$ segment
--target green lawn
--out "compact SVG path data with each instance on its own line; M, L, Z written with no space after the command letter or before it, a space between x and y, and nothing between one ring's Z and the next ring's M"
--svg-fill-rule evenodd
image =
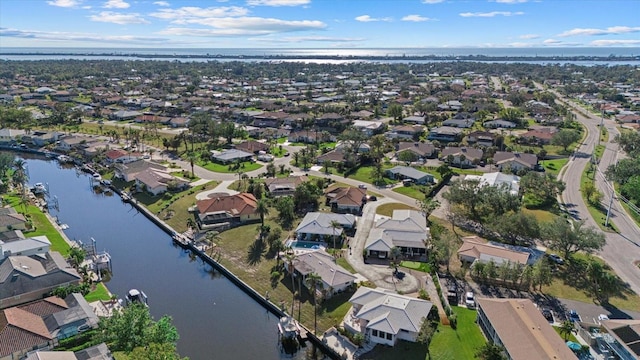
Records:
M402 261L400 264L401 267L409 268L410 269L428 273L431 271L429 264L421 262L409 261Z
M547 160L541 161L544 167L545 171L556 176L557 176L563 167L567 164L569 159L567 158L559 158L561 159Z
M455 330L448 326L438 325L437 331L432 340L429 348L431 353L428 357L426 347L420 344L403 341L399 341L393 348L379 345L370 352L361 356L360 359L392 360L400 359L405 360L423 360L427 359L448 360L474 359L475 352L485 343L485 339L475 321L476 317L476 312L465 308L453 307L453 311L458 315L458 328Z
M100 300L105 301L111 300L111 298L109 292L105 286L102 282L96 284L96 286L94 290L85 295L85 300L86 298L87 302L92 302Z
M364 183L373 183L373 177L372 175L374 168L373 166L360 166L356 171L348 175L348 179L349 178L360 181ZM394 184L398 182L385 177L383 179L385 185ZM382 168L383 171L392 167L384 164Z
M20 204L20 199L18 196L10 195L3 195L3 204L12 206L20 213L24 214L29 219L30 219L33 226L33 230L24 230L23 233L28 237L45 235L51 243L51 250L59 252L65 257L68 253L70 246L64 239L59 232L41 211L38 207L31 205L26 206L26 211L24 206Z
M405 204L399 203L387 203L377 207L376 212L379 216L380 215L392 217L393 210L399 209L397 210L404 210L408 209L412 210L416 210L416 208Z
M348 262L345 258L341 257L336 259L336 263L341 266L346 270L353 274L357 273L357 272Z
M572 332L570 335L569 333L567 339L565 340L564 334L562 333L561 332L561 327L556 326L552 326L555 331L560 335L563 340L567 341L570 341L578 343L578 341Z
M223 173L237 173L239 170L245 173L259 169L263 166L257 163L251 162L245 162L240 164L240 168L236 168L236 164L230 164L226 165L210 162L205 163L199 163L197 164L206 169L214 172Z
M412 185L410 186L405 186L393 188L392 191L411 197L418 200L422 200L425 198L425 194L420 190L428 188L426 186L416 185Z
M593 177L594 173L590 169L590 165L588 165L583 172L580 180L580 184L581 194L590 214L599 227L603 231L616 231L614 226L612 222L608 223L609 227L605 227L607 210L601 203L595 204L587 199L585 198L583 190L587 183L594 181Z
M557 215L549 211L540 209L531 209L523 208L521 211L526 214L528 214L532 215L540 222L550 222L554 220Z

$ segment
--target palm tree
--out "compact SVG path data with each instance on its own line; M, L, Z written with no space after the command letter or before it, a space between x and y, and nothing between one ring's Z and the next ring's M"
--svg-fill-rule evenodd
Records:
M340 229L342 227L340 223L338 221L334 220L332 220L330 224L333 234L333 241L334 257L335 260L335 252L337 251L336 246L336 229Z
M20 190L24 190L24 184L28 181L28 177L26 168L26 164L25 160L21 159L15 159L13 166L15 170L12 176L12 180L15 187L16 185Z
M187 154L187 158L190 164L191 168L191 174L192 178L195 177L194 172L194 164L197 160L197 158L194 152L193 151L189 151Z
M221 239L220 233L217 231L210 231L206 233L205 238L206 241L208 245L211 250L209 254L211 256L213 255L213 251L214 247Z
M294 312L294 307L296 294L295 287L295 280L294 276L295 270L294 262L296 258L295 258L294 254L288 253L285 256L286 261L287 269L291 276L292 286L292 303L291 316L293 316Z
M316 273L312 272L306 276L305 282L308 287L312 288L312 295L314 303L314 335L317 331L317 292L318 288L323 288L322 278Z
M236 173L237 176L238 174L238 180L239 182L238 187L238 191L241 188L242 184L242 175L245 173L241 170L238 170Z
M567 341L569 337L569 335L573 332L574 328L574 324L573 322L569 320L564 320L559 329L560 334L563 335L565 341Z
M256 206L256 212L259 214L261 222L261 228L264 228L264 220L265 216L269 214L269 208L267 203L265 199L259 199Z

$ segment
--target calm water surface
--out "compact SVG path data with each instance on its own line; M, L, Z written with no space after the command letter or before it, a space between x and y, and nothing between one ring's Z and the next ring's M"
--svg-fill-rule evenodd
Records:
M200 260L193 259L181 249L173 245L170 237L130 206L121 202L120 197L97 194L91 189L90 177L73 169L63 169L54 161L27 159L31 185L37 182L48 183L51 195L57 196L59 203L59 211L52 210L52 215L57 215L61 222L69 225L69 229L65 231L70 239L89 241L91 237L96 238L98 251L107 250L113 258L113 278L106 284L111 292L123 297L130 288L139 288L148 294L151 313L157 319L166 314L170 315L180 334L178 345L179 353L194 360L205 359L281 359L277 345L276 318L229 281Z

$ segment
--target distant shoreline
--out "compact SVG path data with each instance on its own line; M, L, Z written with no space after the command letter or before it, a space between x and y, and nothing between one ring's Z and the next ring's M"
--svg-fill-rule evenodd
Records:
M283 55L275 55L209 54L174 54L158 53L154 54L133 52L129 53L117 52L34 52L1 52L0 56L72 56L103 57L142 58L201 59L208 59L267 60L279 61L290 60L308 60L315 59L319 60L374 61L387 61L391 60L406 61L426 61L430 60L443 61L593 61L612 62L635 61L640 60L640 55L628 55L590 56L586 55L576 56L552 56L546 55L526 56L501 56L479 55L387 55L383 56L371 55L295 55L291 54Z

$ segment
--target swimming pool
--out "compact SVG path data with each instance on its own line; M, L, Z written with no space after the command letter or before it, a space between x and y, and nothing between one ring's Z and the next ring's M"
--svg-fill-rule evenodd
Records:
M323 243L307 241L291 240L289 240L286 244L286 246L291 248L306 249L312 249L312 250L324 248L325 244Z

